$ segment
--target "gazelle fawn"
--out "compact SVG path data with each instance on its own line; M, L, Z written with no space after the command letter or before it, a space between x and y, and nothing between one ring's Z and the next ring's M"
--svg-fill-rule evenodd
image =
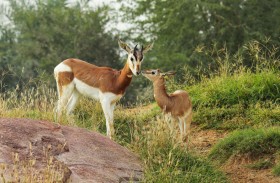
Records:
M178 90L171 94L167 94L165 86L165 81L164 76L173 75L176 73L171 71L164 73L160 73L162 72L158 69L154 70L148 70L142 71L142 74L147 78L153 82L154 93L154 97L157 103L162 110L165 115L170 115L172 119L171 123L174 128L173 123L174 120L178 120L181 134L181 139L182 141L186 141L188 136L190 132L190 126L192 119L192 105L191 100L187 92L182 90Z
M132 75L139 75L141 72L141 64L143 60L143 55L152 48L152 44L150 44L145 47L138 48L137 45L132 49L125 43L119 40L119 46L128 53L126 63L122 69L118 71L109 67L99 67L81 60L72 58L65 60L56 66L54 70L58 93L59 98L57 108L57 117L59 121L63 111L66 111L67 116L73 111L81 95L91 98L99 100L101 104L106 120L107 135L111 138L114 134L113 117L113 113L116 103L124 94L132 79Z

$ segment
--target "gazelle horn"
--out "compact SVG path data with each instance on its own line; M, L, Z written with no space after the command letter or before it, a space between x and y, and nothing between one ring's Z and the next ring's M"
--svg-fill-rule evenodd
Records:
M134 51L136 51L137 47L138 44L136 44L135 48L134 46Z

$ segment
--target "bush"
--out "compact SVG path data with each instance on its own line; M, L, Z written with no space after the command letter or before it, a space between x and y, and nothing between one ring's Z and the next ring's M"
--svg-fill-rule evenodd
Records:
M216 160L221 163L229 159L230 157L238 155L247 155L250 157L261 157L265 155L275 155L280 149L280 127L273 127L275 128L259 129L249 129L236 131L229 135L224 139L217 143L212 149L209 155L209 159Z

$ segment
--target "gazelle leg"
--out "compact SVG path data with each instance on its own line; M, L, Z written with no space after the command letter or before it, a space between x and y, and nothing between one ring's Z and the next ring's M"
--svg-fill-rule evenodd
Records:
M114 133L113 118L113 114L114 106L115 105L111 104L111 101L106 99L102 99L104 100L101 100L101 103L103 111L105 116L106 122L107 135L111 140Z
M115 135L114 122L114 111L116 103L111 103L111 117L109 123L111 131L111 135L114 136Z
M73 90L75 91L73 91L69 101L68 102L67 107L66 111L67 109L67 115L71 114L72 110L73 111L77 104L79 100L80 95L76 89Z
M66 108L66 110L67 120L69 124L75 124L74 115L71 115L72 112L76 106L76 105L78 102L80 95L76 89L74 89L70 98L68 101Z
M58 89L59 93L60 96L59 97L57 108L57 119L60 121L61 116L63 111L64 111L71 96L73 92L74 88L74 84L73 82L61 87L61 91L59 90Z

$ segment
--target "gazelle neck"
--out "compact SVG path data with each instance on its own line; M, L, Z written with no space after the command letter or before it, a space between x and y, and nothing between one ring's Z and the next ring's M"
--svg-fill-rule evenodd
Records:
M130 68L129 67L128 63L127 62L121 71L120 71L121 73L118 78L117 80L117 84L119 88L123 88L123 93L127 87L127 85L128 87L132 79L133 74Z

